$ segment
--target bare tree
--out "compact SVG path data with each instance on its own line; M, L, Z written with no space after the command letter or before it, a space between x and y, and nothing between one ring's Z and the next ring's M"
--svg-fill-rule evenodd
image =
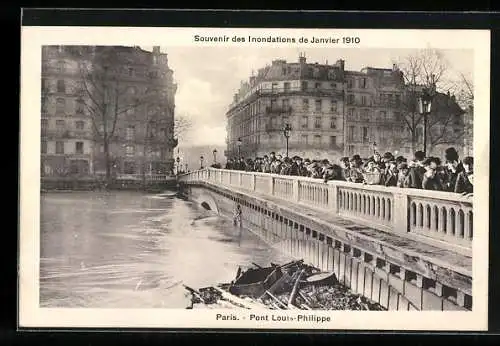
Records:
M435 146L444 144L453 145L462 140L466 132L462 116L464 112L457 103L455 97L448 92L447 94L438 93L434 98L432 114L430 118L428 135L429 151L431 151Z
M175 116L174 125L174 135L178 140L182 140L186 139L187 134L191 129L193 125L192 120L190 116L186 114L179 114Z
M410 136L411 149L414 153L418 139L418 130L423 120L423 115L418 112L418 100L424 88L435 88L439 91L444 83L446 73L448 68L448 64L441 52L434 49L427 48L402 58L395 62L402 73L405 85L405 89L401 104L402 108L401 117L407 128Z
M82 59L80 65L83 94L80 100L84 105L91 119L94 132L97 137L101 140L103 147L107 181L111 181L111 164L110 143L114 140L120 116L132 109L135 109L148 102L150 95L141 95L137 93L131 93L127 85L123 84L119 75L123 73L124 66L127 64L120 56L117 52L115 47L95 47L94 51L88 52L81 51L80 54Z

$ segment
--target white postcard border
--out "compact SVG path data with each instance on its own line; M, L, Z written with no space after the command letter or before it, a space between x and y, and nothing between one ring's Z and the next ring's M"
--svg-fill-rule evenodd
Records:
M454 30L310 29L256 29L97 27L23 27L21 49L21 99L20 182L19 285L19 327L75 327L189 328L320 329L403 330L445 330L468 331L487 329L488 293L489 150L490 54L490 30ZM475 187L474 206L483 206L474 209L473 274L473 312L403 311L366 312L350 311L313 311L314 316L330 316L330 322L281 322L277 321L257 322L249 321L249 314L259 312L244 310L239 311L164 309L56 309L39 307L40 201L40 103L41 45L155 45L176 47L189 46L217 46L256 45L282 47L291 44L253 43L204 43L194 42L193 37L198 34L204 36L259 36L280 35L288 37L361 37L361 43L357 45L342 45L316 44L313 48L356 48L411 48L474 49L475 120L474 125ZM239 321L220 321L215 318L216 313L232 313L238 315ZM260 311L268 315L297 315L296 311ZM302 49L312 48L309 44L294 43Z

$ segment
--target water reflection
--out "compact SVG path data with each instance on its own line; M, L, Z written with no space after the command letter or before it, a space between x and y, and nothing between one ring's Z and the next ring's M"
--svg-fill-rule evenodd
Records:
M161 307L184 308L189 300L181 283L196 287L232 280L239 265L252 263L287 262L288 257L271 248L252 233L233 225L231 220L221 218L189 202L166 196L154 196L137 193L122 192L118 193L57 193L41 195L41 237L40 304L44 307L143 308Z

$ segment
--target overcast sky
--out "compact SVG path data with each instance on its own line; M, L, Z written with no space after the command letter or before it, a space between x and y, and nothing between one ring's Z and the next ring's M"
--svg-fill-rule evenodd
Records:
M304 52L308 62L333 63L339 59L345 59L345 69L358 71L365 66L385 68L392 68L392 62L415 52L411 50L379 49L312 49L276 48L232 47L228 48L220 47L161 47L161 51L168 54L170 68L174 70L174 78L178 86L176 97L176 114L188 116L192 119L193 127L185 137L181 146L200 145L224 145L226 136L225 127L225 114L234 94L237 90L241 81L248 79L253 70L257 70L275 59L284 59L288 62L296 62L300 52ZM472 78L473 62L473 50L446 50L442 51L450 67L449 78L457 78L460 72ZM151 50L151 47L143 46L142 49Z

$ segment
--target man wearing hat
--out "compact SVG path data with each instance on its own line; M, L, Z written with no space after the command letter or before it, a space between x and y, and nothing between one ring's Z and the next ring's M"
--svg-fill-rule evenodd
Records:
M446 163L445 176L446 182L445 180L445 185L446 191L455 192L455 188L457 183L457 179L459 174L465 170L461 161L460 161L458 153L455 148L451 147L445 150L445 159Z

